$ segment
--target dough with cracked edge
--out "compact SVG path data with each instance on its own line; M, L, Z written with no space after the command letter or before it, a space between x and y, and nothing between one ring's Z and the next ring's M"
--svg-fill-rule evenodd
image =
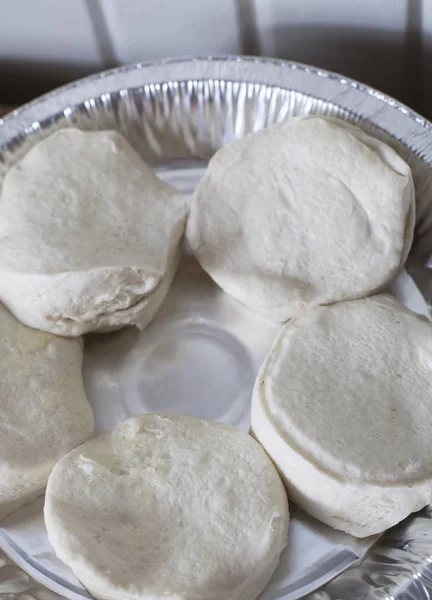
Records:
M392 296L380 295L312 309L292 320L283 328L263 364L255 385L252 404L252 431L278 467L293 500L311 514L329 525L359 537L380 533L432 501L432 323L401 306Z
M137 325L142 328L152 319L168 290L175 271L186 218L186 204L174 188L160 181L120 133L113 131L85 132L72 128L61 130L39 143L9 170L4 179L0 200L0 299L23 323L39 329L66 336L75 336L91 331L117 329L127 325Z
M254 600L264 588L279 562L279 556L287 540L288 504L284 487L276 470L261 446L249 435L229 425L179 416L148 414L127 420L111 432L90 441L72 451L55 466L48 483L44 513L49 539L58 557L63 560L96 598L107 600L145 600L192 598L211 600Z
M414 190L410 168L390 147L349 124L335 118L303 117L273 126L245 136L220 149L210 161L206 174L194 193L187 228L187 239L202 266L220 287L265 317L285 321L306 307L369 295L383 289L395 276L404 262L412 242L414 223Z
M14 318L4 307L0 305L0 519L43 493L50 473L55 463L69 451L93 435L93 414L84 391L81 371L82 359L82 339L66 339L26 327Z

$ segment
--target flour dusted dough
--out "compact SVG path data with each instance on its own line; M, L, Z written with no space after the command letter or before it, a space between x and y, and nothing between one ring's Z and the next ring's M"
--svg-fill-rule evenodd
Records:
M160 181L123 137L115 131L85 132L75 129L65 129L59 131L37 145L6 174L0 198L0 298L19 319L30 326L62 335L73 336L95 330L108 330L134 324L143 327L151 320L167 293L178 259L179 243L184 231L186 212L185 202L172 187Z
M58 460L73 448L88 439L93 434L93 414L84 392L81 372L82 354L82 344L80 339L72 340L58 337L28 328L16 320L4 307L0 305L0 519L44 492L51 469Z
M414 191L410 168L390 147L354 127L334 118L307 117L295 119L248 135L227 145L217 152L210 162L206 175L197 187L191 207L187 230L189 243L202 266L224 290L265 316L284 322L305 307L364 296L375 292L390 282L404 261L412 242L414 222Z
M259 373L254 390L252 406L252 430L277 465L294 500L307 511L331 526L361 537L381 532L432 501L432 324L402 306L390 296L382 295L311 309L288 323L277 338Z
M84 444L67 455L54 468L47 487L45 507L45 521L50 541L57 555L70 566L80 580L95 597L105 600L160 600L188 598L211 600L254 600L263 589L277 566L280 553L286 543L288 520L288 507L285 490L275 468L259 444L245 433L229 425L178 416L143 415L126 421L111 432Z

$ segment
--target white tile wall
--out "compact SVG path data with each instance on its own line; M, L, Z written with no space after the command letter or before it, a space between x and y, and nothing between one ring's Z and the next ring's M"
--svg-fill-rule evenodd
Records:
M256 0L256 10L262 42L262 51L267 54L275 54L299 53L298 44L310 53L320 51L327 55L332 49L321 43L335 32L341 33L341 39L363 32L368 37L371 30L381 30L384 35L395 32L403 37L409 0L364 0L358 2L347 0ZM313 38L312 33L318 33L317 38Z
M227 53L241 53L235 0L160 0L156 1L118 0L100 0L104 11L116 58L121 63L145 60L169 56Z
M75 0L67 2L60 0L0 0L0 61L22 61L28 63L37 63L42 65L59 64L99 68L103 66L100 53L98 40L90 19L86 0Z
M0 0L0 63L19 61L38 63L42 72L54 64L97 70L118 64L170 56L252 52L297 60L341 72L380 88L432 115L432 0L68 0Z

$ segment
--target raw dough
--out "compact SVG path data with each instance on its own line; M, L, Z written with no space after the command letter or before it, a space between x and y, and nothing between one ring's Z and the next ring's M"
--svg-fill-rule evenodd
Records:
M368 295L386 286L396 274L405 260L412 242L414 222L414 191L410 168L390 147L349 124L333 118L309 117L299 118L248 135L221 148L211 160L206 174L194 193L187 229L189 244L203 267L224 290L266 317L284 321L306 307Z
M128 420L109 433L88 442L71 452L56 465L48 483L45 505L45 521L50 541L59 557L70 566L79 579L95 597L105 600L171 600L195 598L210 600L254 600L263 589L277 566L280 553L286 543L288 520L288 505L285 491L276 470L262 448L251 437L230 425L178 416L162 416L150 414Z
M0 305L0 519L44 492L51 469L58 460L73 448L88 439L93 434L93 414L84 392L81 370L82 358L82 340L62 338L28 328L17 321L4 307Z
M30 326L62 335L75 336L89 331L114 329L133 324L143 327L150 321L167 293L178 259L179 245L185 226L186 204L172 187L160 181L123 137L116 131L87 132L64 128L37 145L6 173L0 198L0 298L19 319Z
M312 515L334 527L360 537L381 532L432 501L432 323L401 306L392 296L382 295L312 309L289 322L278 336L259 373L253 394L252 411L252 431L277 465L294 500Z

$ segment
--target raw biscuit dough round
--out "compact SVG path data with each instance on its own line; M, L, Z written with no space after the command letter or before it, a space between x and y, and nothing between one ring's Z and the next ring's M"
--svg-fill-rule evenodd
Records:
M311 514L329 525L360 537L381 532L432 501L432 324L399 304L392 296L381 295L312 309L291 320L279 334L258 375L252 401L252 431L278 467L293 500Z
M253 438L230 425L178 416L149 414L127 420L111 432L90 441L72 451L56 465L49 480L44 510L49 539L59 558L69 565L80 580L95 597L105 600L159 600L186 598L204 598L208 600L254 600L264 588L279 562L279 556L286 543L289 516L286 493L276 470L265 452Z
M186 204L174 188L160 181L120 133L113 131L85 132L72 128L60 130L39 143L9 170L4 179L0 199L0 299L24 324L60 335L73 336L96 330L106 331L129 325L145 326L152 319L168 290L175 271L186 218Z
M26 327L15 319L4 307L0 305L0 519L44 492L51 469L58 460L72 449L93 435L93 414L85 394L81 372L82 358L82 340L62 338Z
M187 239L202 266L223 289L251 308L272 319L285 321L306 307L370 295L385 287L397 273L406 258L412 242L414 223L414 190L410 168L390 147L349 124L334 118L302 117L250 134L221 148L210 161L206 174L194 193L187 228Z

